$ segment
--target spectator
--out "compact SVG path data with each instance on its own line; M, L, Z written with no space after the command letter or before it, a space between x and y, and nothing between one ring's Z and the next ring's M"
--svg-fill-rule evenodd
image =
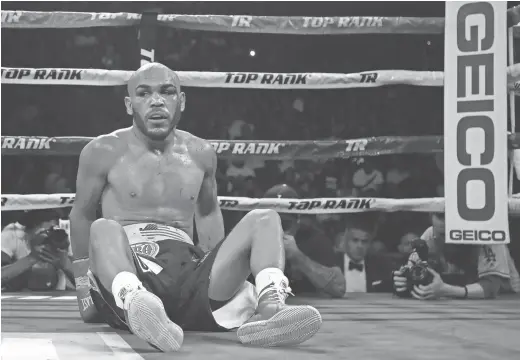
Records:
M394 198L406 198L407 186L410 182L405 181L411 177L411 172L407 168L406 163L399 159L394 156L390 162L391 166L386 175L385 184L387 192L387 196Z
M412 232L408 232L402 236L399 243L398 248L399 253L403 255L403 257L408 255L411 253L412 249L412 242L419 237L418 235Z
M107 44L109 45L106 45L104 54L102 57L101 61L105 69L113 69L117 70L121 68L121 56L116 52L114 46L111 44Z
M58 224L58 216L54 211L38 210L31 212L25 213L20 222L11 223L2 230L1 237L1 255L2 291L18 291L23 289L36 290L57 290L74 289L73 282L73 277L71 258L72 254L69 246L68 251L62 251L43 241L45 237L43 235L47 229Z
M50 162L48 169L49 169L44 181L44 192L48 194L59 193L70 193L71 191L67 180L64 174L63 164L59 160L55 160Z
M379 194L384 183L384 178L381 172L373 167L372 160L362 159L362 166L354 173L352 182L355 189L355 194L358 196L365 196L367 197L376 196Z
M346 280L346 292L389 292L393 289L388 272L393 267L389 259L382 256L374 256L368 254L373 238L374 231L372 227L368 222L360 221L356 221L351 223L346 229L344 233L337 238L335 249L337 253L337 264L343 272Z
M254 132L254 125L250 124L245 121L241 119L235 119L231 124L228 130L228 136L230 140L237 140L245 138L250 138L252 133Z
M495 298L499 292L520 292L520 277L506 245L486 245L474 246L445 244L445 225L443 213L434 213L432 217L432 226L427 229L421 237L429 245L429 262L432 268L430 271L433 275L433 282L425 286L414 286L412 294L415 298L423 300L441 297L460 298ZM401 292L407 287L407 281L398 270L394 275L394 284L396 291Z
M230 162L230 163L226 171L226 175L230 181L231 190L230 188L229 191L239 190L243 189L245 185L246 179L251 178L256 178L256 174L253 168L247 167L244 160L234 160Z
M299 216L291 214L280 214L284 231L284 240L287 263L286 272L291 282L291 287L297 292L317 292L327 294L333 297L342 297L345 292L345 280L339 268L335 264L335 258L330 241L322 230L305 222L301 222ZM285 184L274 186L265 193L264 198L299 198L295 190Z

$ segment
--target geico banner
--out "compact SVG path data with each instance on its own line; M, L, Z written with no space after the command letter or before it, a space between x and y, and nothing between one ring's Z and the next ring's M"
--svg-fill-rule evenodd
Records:
M445 153L445 184L446 242L460 244L509 244L507 193L507 166L508 162L507 147L503 139L507 131L507 114L506 69L507 65L506 2L450 2L446 2L445 59L445 112L444 121Z

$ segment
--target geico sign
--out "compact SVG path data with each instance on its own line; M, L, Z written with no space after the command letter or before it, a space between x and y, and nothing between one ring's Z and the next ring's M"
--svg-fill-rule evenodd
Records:
M497 230L493 231L485 230L469 230L455 229L450 231L450 238L453 240L476 241L490 241L504 242L506 239L506 235L504 231Z
M457 17L457 45L461 54L457 58L457 112L458 116L457 133L457 160L463 166L469 166L459 171L457 178L457 206L460 217L468 221L487 221L493 218L495 211L495 178L493 172L487 167L493 160L495 156L495 145L494 138L495 128L494 121L486 113L494 111L494 52L488 52L495 42L494 25L494 9L490 3L479 2L466 4L460 7ZM467 188L470 181L480 182L484 184L484 206L480 208L472 208L468 207ZM483 145L477 146L475 139L470 139L470 129L481 129L485 135ZM470 69L470 80L466 76L466 68ZM468 147L467 140L473 140L472 146ZM480 77L480 69L484 69L484 77ZM470 85L470 94L467 93L466 84ZM483 83L484 94L479 93ZM466 36L466 28L469 28L469 36ZM472 156L478 163L472 164ZM472 196L481 196L481 194L472 194Z

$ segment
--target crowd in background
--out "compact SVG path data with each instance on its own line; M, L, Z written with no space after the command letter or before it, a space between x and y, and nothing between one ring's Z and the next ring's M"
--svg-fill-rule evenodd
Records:
M339 90L276 90L184 88L188 102L179 127L205 139L266 140L303 140L352 139L379 136L443 135L443 89L435 87L392 86L379 88ZM426 71L443 71L443 35L378 35L310 36L225 33L179 30L165 27L160 30L155 59L177 71L234 71L354 73L372 70L404 69ZM285 183L295 188L302 198L365 196L391 198L414 198L444 196L441 156L410 154L318 161L260 161L253 156L240 160L219 160L217 178L220 196L261 197L265 190L278 183ZM131 119L125 114L123 98L127 93L124 87L38 86L2 84L2 135L95 136L131 125ZM137 29L123 28L44 29L38 30L2 29L2 57L2 66L23 67L89 68L133 70L138 62ZM74 193L78 157L2 156L2 193ZM371 249L373 253L407 251L406 242L422 233L430 224L429 214L415 213L369 214L375 236ZM326 15L427 16L406 8L383 7L367 13L360 5L334 5L318 10L304 7L296 9L292 6L270 3L271 11L258 4L247 8L231 8L233 13L264 15ZM142 12L145 8L142 3L122 4L117 2L97 4L79 2L49 5L52 10L126 12ZM160 3L156 9L166 13L226 13L222 8L208 3ZM345 229L346 216L327 215L305 218L325 230L333 245ZM230 229L242 214L225 211L226 228ZM16 220L19 214L15 212L2 212L2 227ZM443 16L442 2L438 8L431 4L428 16ZM49 10L43 5L32 5L31 10ZM517 249L511 254L520 262Z

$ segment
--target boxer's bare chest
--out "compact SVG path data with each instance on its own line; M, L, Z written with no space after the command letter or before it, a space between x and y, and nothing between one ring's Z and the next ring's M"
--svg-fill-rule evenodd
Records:
M193 211L204 175L204 171L188 151L182 149L165 153L150 151L129 151L121 157L108 174L108 191L112 192L114 199L124 208L159 210L189 212Z

